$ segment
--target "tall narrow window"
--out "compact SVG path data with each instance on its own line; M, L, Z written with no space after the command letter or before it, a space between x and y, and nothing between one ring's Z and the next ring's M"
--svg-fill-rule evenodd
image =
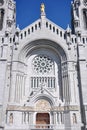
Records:
M2 30L3 26L4 13L4 10L2 9L0 9L0 30Z
M1 7L4 3L4 1L2 0L0 0L0 5Z
M83 14L84 22L84 28L87 29L87 10L83 10Z

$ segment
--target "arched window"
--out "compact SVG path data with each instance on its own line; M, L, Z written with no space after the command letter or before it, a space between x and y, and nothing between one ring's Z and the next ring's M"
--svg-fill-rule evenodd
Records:
M85 43L85 38L82 38L83 43Z
M26 38L26 32L25 30L24 35Z
M34 28L32 27L31 29L33 33L34 29Z
M3 0L0 0L0 6L2 6L4 2Z
M55 27L53 27L53 32L55 32Z
M51 23L49 26L50 30L52 29Z
M28 29L28 34L30 34L30 29Z
M4 43L4 38L2 38L2 43Z
M0 30L2 30L3 26L4 13L4 10L2 9L0 9Z
M84 24L84 28L87 29L87 10L83 10L83 14Z
M23 34L21 34L21 39L23 39Z
M62 38L62 31L60 31L60 35Z
M64 39L66 39L66 34L64 34Z
M46 22L46 27L48 27L48 22Z
M60 30L56 29L57 34L60 32L58 31Z
M35 30L37 30L37 24L35 24Z
M41 23L39 21L38 25L40 29L41 26Z

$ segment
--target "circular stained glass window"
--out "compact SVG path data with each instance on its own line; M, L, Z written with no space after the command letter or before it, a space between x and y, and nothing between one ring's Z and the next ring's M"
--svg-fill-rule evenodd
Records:
M40 56L36 56L33 60L32 65L33 63L33 68L35 72L44 74L45 73L50 73L52 71L53 67L53 62L51 58L47 56L43 55L38 55Z

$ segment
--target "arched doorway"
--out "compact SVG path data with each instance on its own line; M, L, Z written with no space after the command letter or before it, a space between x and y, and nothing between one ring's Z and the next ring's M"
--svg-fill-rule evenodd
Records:
M49 128L49 126L48 126L50 123L50 117L49 113L37 113L36 116L36 127L39 128L39 127L42 128L40 127L45 128Z

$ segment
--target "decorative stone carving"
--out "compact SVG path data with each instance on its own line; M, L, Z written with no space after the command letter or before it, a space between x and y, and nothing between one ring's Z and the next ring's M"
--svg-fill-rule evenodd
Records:
M50 103L47 101L43 99L39 100L36 102L35 107L25 106L18 106L14 105L16 106L10 105L7 107L7 111L15 111L13 110L18 111L39 111L37 110L42 111L62 111L60 112L65 111L78 111L79 109L79 107L77 106L61 106L51 107Z
M50 111L50 109L51 107L49 102L43 99L39 100L36 102L36 108L35 106L36 111Z
M34 111L34 108L33 107L25 106L18 106L14 105L16 106L10 105L7 107L7 111L15 111L13 110L18 111Z
M8 5L8 8L12 10L13 10L15 6L12 2L11 0Z
M55 111L62 111L60 112L65 111L78 111L79 109L79 107L77 106L61 106L57 107L52 107L52 109L50 110Z

